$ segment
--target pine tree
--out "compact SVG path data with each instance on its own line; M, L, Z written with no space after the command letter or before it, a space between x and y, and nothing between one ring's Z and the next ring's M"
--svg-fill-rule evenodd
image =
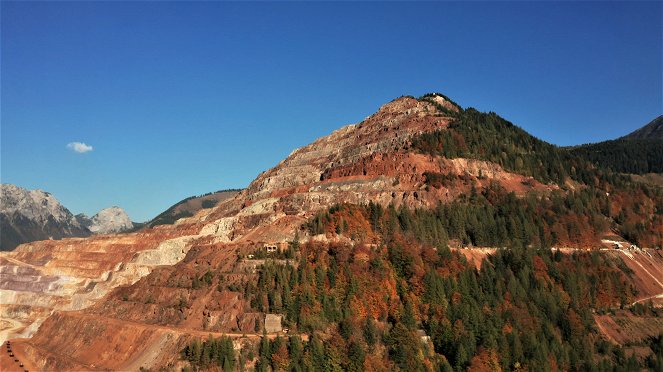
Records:
M298 366L302 364L303 351L303 347L301 339L299 336L290 336L289 340L289 344L290 364L291 370L294 366Z
M349 361L347 368L348 371L364 371L364 363L366 354L364 350L359 343L355 342L350 342L348 353Z
M412 329L416 328L416 321L414 312L411 300L407 300L405 303L404 310L402 317L402 322L407 328Z
M366 322L364 329L364 337L368 345L371 351L378 340L378 330L372 317L368 316Z

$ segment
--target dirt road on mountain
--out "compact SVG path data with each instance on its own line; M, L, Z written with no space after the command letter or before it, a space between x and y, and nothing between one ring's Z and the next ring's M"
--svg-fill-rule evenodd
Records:
M635 304L652 300L652 302L659 299L663 300L663 293L660 294L651 296L650 296L637 300L631 304L631 306L635 305Z
M103 320L109 324L118 326L125 325L130 325L137 328L161 331L168 331L176 333L194 336L205 337L211 336L216 337L227 336L233 338L246 338L253 339L262 337L263 333L239 333L217 332L180 327L149 324L104 317ZM67 315L83 319L93 319L97 321L100 319L98 315L92 315L80 312L71 312ZM288 334L282 333L271 333L267 334L268 339L273 339L280 335L283 336L288 336ZM299 335L304 341L308 341L308 335L304 334Z

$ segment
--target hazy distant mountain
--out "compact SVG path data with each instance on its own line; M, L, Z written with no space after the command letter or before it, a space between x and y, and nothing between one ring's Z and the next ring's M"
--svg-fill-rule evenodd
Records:
M95 234L99 234L116 233L126 231L132 229L134 226L128 215L122 208L115 206L101 210L91 218L84 214L76 215L76 219L91 232Z
M663 114L646 125L635 131L625 136L620 138L629 140L634 139L663 139Z
M0 184L0 226L1 230L0 245L0 250L10 250L23 243L38 240L51 239L59 239L64 237L83 236L90 236L90 231L78 221L70 211L60 204L58 200L49 193L39 190L29 190L10 184Z

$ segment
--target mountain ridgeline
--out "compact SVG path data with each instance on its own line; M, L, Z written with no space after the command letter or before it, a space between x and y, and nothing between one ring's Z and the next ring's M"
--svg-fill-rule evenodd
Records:
M121 207L114 206L100 211L91 218L84 214L79 214L75 216L78 221L92 233L99 234L119 233L133 229L134 225L125 211Z
M392 370L414 371L519 370L620 371L663 369L663 190L538 139L495 114L462 107L437 92L418 98L406 96L393 100L358 124L346 126L295 151L273 168L260 174L247 188L215 203L191 198L170 209L165 224L113 238L95 237L65 245L51 244L48 254L40 254L39 244L13 253L7 264L8 279L0 283L13 293L11 299L25 312L27 299L33 302L36 283L26 287L22 272L56 281L58 272L77 266L60 258L82 256L86 269L76 271L85 287L108 288L89 308L56 312L44 321L30 340L17 342L39 369L98 369L123 370L150 369L291 371ZM117 285L93 282L105 278L99 271L118 267L125 271L107 277L125 278ZM54 308L67 308L66 297L58 295ZM43 314L42 306L31 310L30 316ZM88 254L105 250L118 253L110 255Z
M663 114L644 126L619 139L632 140L638 139L651 140L657 139L659 140L663 140Z
M11 184L0 184L1 193L0 214L0 226L1 230L0 241L0 250L10 250L23 243L37 240L58 239L65 237L81 237L90 235L90 231L79 222L70 211L60 204L52 194L39 190L27 190Z

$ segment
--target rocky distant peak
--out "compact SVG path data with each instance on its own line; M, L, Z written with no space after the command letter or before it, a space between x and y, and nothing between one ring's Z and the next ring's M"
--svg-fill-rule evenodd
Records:
M40 190L29 190L10 184L0 184L0 250L10 250L23 243L39 240L54 239L77 236L87 236L91 233L85 226L81 225L80 221L51 194Z
M76 215L75 216L75 217L79 224L84 227L89 229L89 228L92 224L91 218L87 215L83 213L81 213Z
M81 227L76 219L69 210L62 206L54 196L47 192L40 190L28 190L12 184L0 184L0 212L6 215L19 214L28 219L42 225L48 224L51 219L55 222L60 223L65 223L77 228Z
M122 232L133 228L133 224L128 215L122 208L115 206L102 210L90 219L90 224L88 227L91 232L99 234Z

